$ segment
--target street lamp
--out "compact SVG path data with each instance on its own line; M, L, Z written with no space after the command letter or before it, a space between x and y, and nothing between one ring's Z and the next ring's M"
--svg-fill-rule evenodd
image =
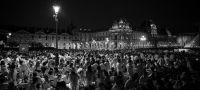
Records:
M56 65L59 65L59 61L58 48L58 14L60 10L60 6L56 5L53 5L53 7L55 14L52 16L55 18L56 26L56 51L57 49L56 58Z
M58 49L58 40L57 36L58 32L58 15L60 8L60 6L56 5L54 5L53 8L55 13L54 16L56 24L56 49Z

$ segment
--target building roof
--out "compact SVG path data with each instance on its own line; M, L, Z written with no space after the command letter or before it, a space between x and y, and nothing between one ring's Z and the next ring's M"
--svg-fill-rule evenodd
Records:
M132 28L131 28L129 23L128 23L126 19L121 19L119 20L114 22L112 26L112 27L108 30L112 32L121 31L132 31Z

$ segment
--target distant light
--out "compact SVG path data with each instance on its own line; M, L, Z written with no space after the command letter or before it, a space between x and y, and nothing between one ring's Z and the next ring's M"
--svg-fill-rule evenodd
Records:
M13 35L11 34L13 33L8 33L9 36Z
M10 38L11 37L12 33L7 33L9 34L5 37Z
M96 43L95 39L94 41L93 39L92 43Z
M144 36L143 36L139 39L142 41L146 41L146 37Z
M54 5L53 8L55 12L55 14L59 14L58 13L60 9L60 6L56 5Z

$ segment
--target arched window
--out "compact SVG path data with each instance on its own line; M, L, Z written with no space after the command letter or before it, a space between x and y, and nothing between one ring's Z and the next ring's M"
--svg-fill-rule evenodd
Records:
M45 43L45 46L48 47L50 45L47 43Z

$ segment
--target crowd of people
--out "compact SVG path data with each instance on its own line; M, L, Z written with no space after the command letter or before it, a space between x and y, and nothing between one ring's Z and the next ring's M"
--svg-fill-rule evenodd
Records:
M31 51L23 53L16 51L11 50L7 51L0 50L0 90L200 90L200 71L199 73L200 67L200 52L178 52L170 51L166 52L162 51L123 51L111 52L89 51L62 51L56 52L53 50ZM56 64L56 53L60 54L59 55L58 64Z

